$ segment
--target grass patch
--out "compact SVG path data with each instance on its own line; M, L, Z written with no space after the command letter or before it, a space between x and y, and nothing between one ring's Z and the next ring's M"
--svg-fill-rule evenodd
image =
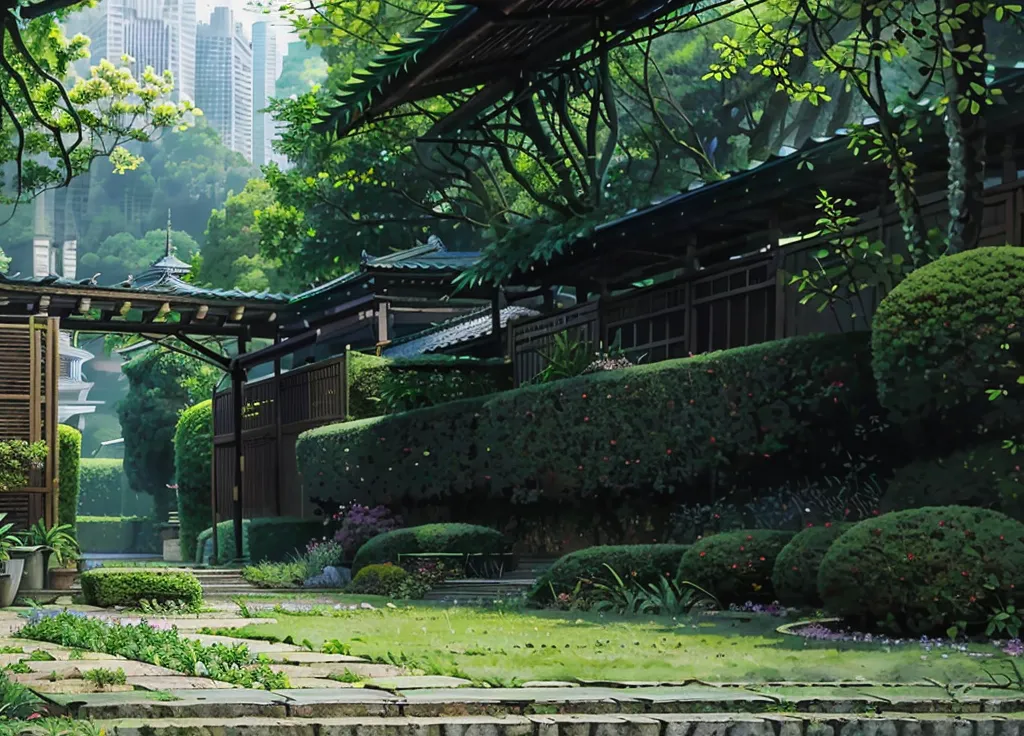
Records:
M292 615L279 611L272 614L278 623L252 625L235 631L233 635L310 642L317 649L334 640L342 640L354 655L412 666L428 663L427 670L457 672L474 681L604 679L672 682L693 678L719 682L828 681L863 679L868 682L919 682L927 678L945 682L987 682L983 667L992 660L951 652L946 660L939 649L927 652L915 643L885 649L881 645L807 641L775 632L780 619L756 616L751 620L723 617L621 619L596 615L410 606L359 611L323 609L318 614ZM993 646L977 645L972 651L1002 657Z

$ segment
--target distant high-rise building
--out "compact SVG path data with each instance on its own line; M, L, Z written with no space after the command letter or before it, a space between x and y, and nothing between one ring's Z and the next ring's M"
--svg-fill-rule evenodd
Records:
M276 131L273 118L270 113L264 111L275 94L278 69L277 36L274 29L269 22L256 22L252 27L253 83L253 142L252 159L255 164L262 165L269 163L273 157L272 143Z
M69 17L66 30L70 34L81 33L91 38L89 65L96 65L104 58L118 65L125 54L134 59L133 72L137 78L148 65L159 74L169 70L175 79L172 97L175 101L195 100L196 0L102 0L98 5ZM80 73L86 72L80 67Z
M229 148L242 154L251 161L253 156L253 51L240 23L235 23L232 11L227 7L215 7L209 23L199 23L197 30L197 70L196 81L197 97L195 101L212 127L218 131L224 144Z

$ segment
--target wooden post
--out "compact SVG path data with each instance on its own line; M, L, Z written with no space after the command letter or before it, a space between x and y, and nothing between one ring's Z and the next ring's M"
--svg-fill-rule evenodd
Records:
M274 404L275 426L274 438L275 446L275 508L277 517L282 516L282 470L281 466L282 456L282 431L281 408L281 360L278 356L274 361ZM275 334L274 341L275 346L280 343L280 334Z
M217 451L215 439L217 435L216 416L218 384L212 388L213 432L214 442L211 450L212 454L211 461L211 512L212 522L211 527L213 531L212 538L212 560L218 560L218 544L217 525L219 521L217 483ZM196 564L202 564L202 552L200 552L199 558L195 560Z
M234 422L234 442L235 464L233 495L233 505L234 537L236 549L236 561L241 561L244 556L243 535L243 514L244 460L242 426L243 416L245 371L239 367L232 372L232 387ZM238 355L240 356L246 352L246 340L243 336L238 341Z
M499 286L494 292L492 296L491 323L492 321L492 339L497 347L500 356L503 352L503 343L501 337L501 289Z
M58 424L58 411L59 351L59 319L48 317L46 327L47 350L45 368L47 375L44 419L48 444L53 452L49 468L50 474L47 479L51 486L48 508L43 514L49 516L48 523L52 526L59 522L59 470L60 454Z

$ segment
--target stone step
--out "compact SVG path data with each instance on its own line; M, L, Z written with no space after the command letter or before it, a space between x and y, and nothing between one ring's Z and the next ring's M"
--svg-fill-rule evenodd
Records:
M712 713L697 716L672 714L620 715L448 716L437 718L376 717L320 718L315 720L282 716L266 716L258 718L176 719L169 721L115 720L96 723L101 731L112 736L199 736L208 734L222 736L611 736L822 736L853 734L868 736L928 736L954 733L958 736L1010 736L1019 732L1024 714L1017 714L995 721L980 716L922 718L909 714L896 714L883 718L861 715L836 716L825 719L809 714L788 714L762 717Z

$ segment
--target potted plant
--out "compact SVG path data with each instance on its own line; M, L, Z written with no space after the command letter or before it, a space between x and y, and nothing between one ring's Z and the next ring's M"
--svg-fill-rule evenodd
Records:
M6 517L7 513L0 513L0 607L5 608L13 604L20 587L25 559L11 559L9 551L21 541L18 535L12 531L14 525L10 523L2 524Z
M22 534L23 546L12 549L12 557L26 556L24 585L31 590L41 589L45 586L46 574L50 567L51 557L55 557L58 567L64 567L70 555L73 558L78 549L78 545L75 539L73 526L69 524L60 524L47 528L44 520L40 519L27 531Z
M58 536L54 536L50 544L54 566L49 570L50 588L54 590L70 590L74 580L79 571L77 566L79 547L77 541L70 531L66 532ZM71 525L64 525L69 531Z

